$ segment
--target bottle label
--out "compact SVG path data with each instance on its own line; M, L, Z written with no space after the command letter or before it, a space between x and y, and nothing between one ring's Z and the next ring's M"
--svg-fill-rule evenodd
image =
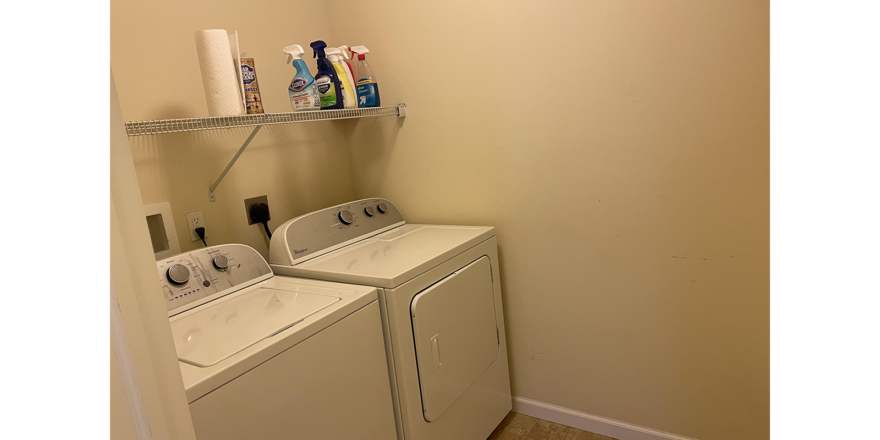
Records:
M335 106L337 102L336 90L330 76L319 76L315 81L320 97L321 107L323 108Z
M290 92L290 100L294 111L309 110L320 108L320 101L319 97L307 90L306 91L296 92Z
M376 84L371 81L366 83L362 80L358 82L357 90L358 102L359 107L377 107L378 96L376 88Z

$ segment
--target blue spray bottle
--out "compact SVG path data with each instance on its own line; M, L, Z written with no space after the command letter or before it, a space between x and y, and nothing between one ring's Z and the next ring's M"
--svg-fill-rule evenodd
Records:
M327 45L324 41L318 40L311 43L309 47L313 48L314 54L317 58L317 72L315 76L315 83L319 93L322 110L329 109L341 109L344 107L342 91L339 79L333 66L330 60L326 58L325 49Z
M370 52L365 46L355 46L350 49L353 54L358 54L356 88L359 107L378 107L381 105L377 80L374 75L371 68L365 59L365 54Z
M289 86L289 94L291 105L294 111L308 111L321 109L321 102L315 80L310 73L306 65L302 59L304 52L300 45L292 45L284 48L283 52L289 54L287 62L292 64L297 72Z

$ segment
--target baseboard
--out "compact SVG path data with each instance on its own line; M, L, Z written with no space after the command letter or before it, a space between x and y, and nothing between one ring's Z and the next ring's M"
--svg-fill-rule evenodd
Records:
M691 438L664 432L640 426L603 417L588 414L562 407L521 397L513 397L513 411L519 413L615 438L622 440L696 440Z

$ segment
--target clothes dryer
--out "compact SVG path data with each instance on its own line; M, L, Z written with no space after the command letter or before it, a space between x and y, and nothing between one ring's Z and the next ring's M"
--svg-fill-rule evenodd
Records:
M313 212L286 222L273 232L270 248L270 263L275 274L378 287L399 439L404 440L485 440L511 409L511 398L495 230L489 227L407 224L399 210L386 199L365 199Z

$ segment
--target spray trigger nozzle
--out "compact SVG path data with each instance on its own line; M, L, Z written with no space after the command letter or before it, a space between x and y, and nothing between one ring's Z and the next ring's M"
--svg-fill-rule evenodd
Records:
M325 56L325 49L327 46L325 42L321 40L317 40L313 42L309 46L313 48L313 57L317 57L318 56L318 52L321 52L321 57L324 58Z
M287 46L283 48L283 52L288 54L287 64L291 63L295 59L301 59L304 52L301 46L296 44L294 45Z
M351 51L358 54L364 54L369 53L369 50L364 46L354 46L350 48Z
M339 46L337 49L339 50L341 54L344 59L350 59L350 56L348 55L349 47L346 45L342 45L344 46Z

